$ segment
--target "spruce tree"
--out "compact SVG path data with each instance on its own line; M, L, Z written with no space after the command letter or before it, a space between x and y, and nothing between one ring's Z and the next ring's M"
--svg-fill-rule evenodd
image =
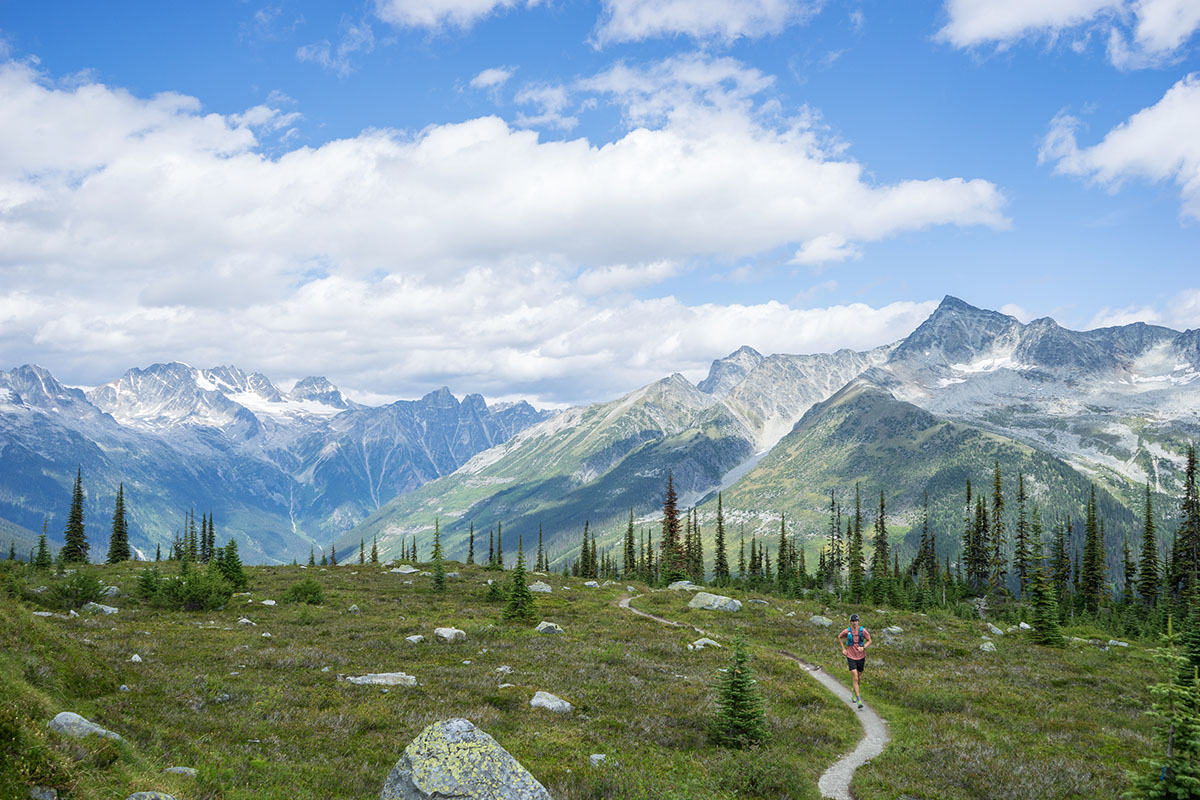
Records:
M1146 605L1152 607L1156 604L1159 586L1159 569L1158 546L1154 519L1150 486L1148 482L1145 487L1144 522L1143 536L1137 586L1142 600Z
M469 528L469 544L466 564L472 565L475 563L474 540L474 529L473 522L471 522Z
M709 726L709 738L717 745L736 748L743 748L764 742L768 736L765 718L765 706L749 666L749 656L744 638L739 634L734 642L731 665L720 672L716 686L716 710Z
M529 621L534 615L535 599L526 582L526 570L523 552L522 537L518 536L518 551L515 565L509 576L508 585L508 599L502 613L502 618L506 620L518 620Z
M706 578L705 571L702 538L697 514L693 509L692 516L692 544L689 550L690 572L692 581L703 584Z
M198 536L194 520L194 508L189 513L188 531L187 536L187 560L192 563L196 563L199 557Z
M1197 488L1197 460L1195 446L1188 446L1184 480L1184 496L1181 505L1181 517L1177 535L1177 545L1173 551L1173 583L1178 587L1179 595L1183 597L1192 596L1192 583L1195 577L1200 574L1200 495Z
M336 549L335 545L331 544L331 550L330 554L329 561L330 566L337 566L338 562L337 561Z
M446 587L446 573L440 541L440 525L439 521L435 519L435 527L431 570L432 576L431 580L433 590L437 592L443 592Z
M729 563L726 549L722 494L719 491L716 518L714 569L714 583L718 586L728 586L731 580Z
M360 539L359 565L362 565L366 563L365 542L365 537Z
M740 529L740 545L738 567L738 575L739 579L744 580L747 575L747 567L745 547L744 524Z
M128 540L128 530L122 483L119 487L116 498L107 559L107 563L112 564L130 560L131 555Z
M496 568L501 571L505 569L502 538L502 523L497 522L496 559Z
M541 523L539 523L538 534L538 541L537 562L534 570L540 572L549 572L548 560L543 543L543 531Z
M862 517L858 487L856 483L855 511L853 532L849 535L848 576L850 598L854 603L862 600L865 587L865 569L861 523Z
M1134 594L1134 589L1136 582L1136 565L1132 559L1129 544L1128 535L1123 538L1123 602L1127 603L1132 602Z
M238 552L236 541L231 537L227 545L220 552L216 562L216 566L219 573L236 591L245 591L248 587L248 580L245 574Z
M39 538L36 555L33 561L34 568L38 571L48 571L53 565L53 560L49 548L47 538L48 520L44 519L43 524L43 528Z
M316 566L315 555L315 551L314 546L310 544L310 555L308 561L308 566L311 567Z
M372 549L370 555L370 560L372 564L377 564L379 560L377 545L377 537L373 534L373 542Z
M487 568L490 569L494 569L496 565L494 541L494 529L489 529L489 546Z
M15 537L10 539L10 549L8 557L10 561L16 561Z
M73 490L69 514L64 533L64 544L59 553L61 561L66 564L81 563L87 563L89 547L85 534L83 505L84 499L81 474L81 468L79 468Z
M1014 543L1013 565L1018 579L1019 596L1024 598L1028 588L1031 556L1030 551L1029 525L1026 517L1027 497L1023 473L1019 473L1018 478L1017 509L1017 516Z
M329 563L328 559L328 555L323 551L322 557L319 563L320 567L327 567Z
M1086 513L1085 538L1083 559L1080 569L1080 595L1088 610L1094 612L1098 609L1102 595L1104 575L1103 547L1097 510L1094 484L1093 483Z
M161 562L162 558L161 557L161 544L156 544L156 549L155 562Z
M1179 651L1179 635L1174 632L1172 622L1168 616L1167 630L1163 637L1163 644L1154 655L1165 669L1166 681L1151 687L1150 692L1156 701L1147 713L1155 719L1155 736L1160 746L1153 757L1139 759L1140 771L1128 773L1134 787L1124 796L1130 800L1200 797L1200 713L1200 684L1194 672L1189 681L1180 683L1179 676L1187 660Z
M582 541L579 559L578 558L579 570L579 576L585 578L590 578L594 577L592 573L591 557L592 551L589 539L589 523L585 519L585 524L583 528Z

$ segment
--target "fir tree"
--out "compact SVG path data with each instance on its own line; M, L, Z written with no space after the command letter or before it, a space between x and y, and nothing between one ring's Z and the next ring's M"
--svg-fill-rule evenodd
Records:
M1200 715L1196 712L1200 704L1200 687L1194 672L1189 682L1181 683L1178 677L1187 659L1179 652L1179 638L1169 617L1163 645L1156 653L1156 659L1163 664L1167 680L1151 687L1151 694L1157 699L1147 713L1155 719L1155 733L1161 747L1153 757L1140 759L1141 771L1128 773L1134 787L1124 796L1130 800L1200 797Z
M1026 516L1027 496L1024 480L1023 473L1019 473L1018 478L1017 509L1017 517L1014 542L1013 567L1017 575L1019 594L1023 599L1028 589L1031 556L1030 551L1029 528Z
M888 576L889 546L887 535L885 503L884 492L881 490L879 508L875 523L874 550L871 562L871 574L873 579L884 578Z
M192 509L189 514L187 540L187 559L192 563L196 563L198 559L199 555L198 536L194 520L194 509Z
M590 578L595 577L593 573L593 565L591 564L592 550L589 540L589 523L585 519L585 524L583 528L582 541L579 559L577 562L579 566L579 577Z
M1127 603L1133 601L1134 589L1136 582L1136 565L1132 559L1129 544L1128 536L1123 537L1123 601Z
M8 559L11 561L16 561L15 537L10 539L10 549Z
M989 581L992 588L997 589L1003 588L1007 573L1005 503L1002 488L1001 475L998 460L996 458L994 470L991 527L990 556L989 560L990 570Z
M377 564L379 560L377 545L377 537L373 534L373 544L372 549L370 555L370 560L372 564Z
M853 523L853 531L849 538L848 570L849 588L851 600L857 602L861 600L865 589L865 566L863 552L861 503L859 485L855 485L855 511Z
M60 558L64 564L87 563L89 547L85 534L83 502L84 496L82 485L81 468L79 468L73 490L69 514L64 534L64 544L59 552Z
M1172 564L1173 574L1172 579L1180 597L1192 596L1192 583L1196 576L1200 574L1200 496L1197 489L1197 460L1195 446L1188 447L1184 480L1184 496L1181 505L1181 517L1177 535L1177 544L1173 550Z
M53 565L53 560L49 549L47 537L48 525L48 520L44 518L42 531L39 538L36 555L33 560L33 566L38 571L48 571Z
M501 571L505 569L502 538L502 523L497 522L496 559L496 568Z
M1143 537L1137 583L1138 591L1144 603L1151 607L1156 604L1159 585L1159 569L1158 546L1154 519L1150 486L1148 481L1145 488L1144 522Z
M330 566L337 566L337 560L336 549L335 545L331 544L331 551L329 559Z
M539 534L538 543L537 564L536 569L540 572L549 572L549 565L547 555L543 545L543 530L540 522L538 530Z
M219 574L237 591L245 591L248 586L248 581L243 569L242 563L239 556L236 541L231 537L226 546L220 551L216 564Z
M469 545L466 563L472 566L475 562L474 543L474 529L473 522L471 522L469 528Z
M661 582L667 584L687 578L686 564L681 541L681 528L677 506L677 497L673 482L673 472L668 472L668 484L663 505L661 553Z
M362 565L366 563L365 538L360 538L360 547L358 563Z
M107 559L107 563L112 564L130 560L131 555L128 540L128 530L123 493L123 482L119 487L116 498Z
M1094 612L1099 608L1103 586L1104 574L1103 547L1096 505L1095 488L1093 483L1086 513L1085 538L1083 561L1080 568L1080 595L1087 609Z
M1050 577L1050 569L1041 551L1042 526L1038 509L1035 505L1032 513L1031 536L1036 546L1036 565L1031 584L1034 617L1031 638L1037 643L1048 646L1062 647L1065 643L1059 628L1059 612L1057 594Z
M702 538L697 514L693 509L692 518L692 534L693 540L689 552L690 570L692 580L697 583L705 583L705 571Z
M728 586L731 578L729 564L726 549L723 507L723 499L719 491L716 518L714 569L714 583L718 586Z
M310 545L310 555L308 561L308 566L312 567L316 565L315 556L315 550L313 545Z
M435 519L435 527L431 570L432 576L431 581L433 590L437 592L443 592L446 587L446 573L440 541L440 525L439 521Z
M156 549L155 562L161 562L161 544L156 544Z
M745 547L744 524L740 529L740 545L738 567L738 575L739 579L744 580L747 575L747 567Z
M320 563L320 567L324 567L328 566L328 557L323 550L323 554Z
M631 505L624 541L623 558L623 573L624 577L629 578L635 573L637 561L636 560L633 509Z
M1052 573L1053 583L1060 601L1064 598L1070 581L1070 564L1066 538L1066 524L1060 519L1056 526L1051 555L1052 559Z
M494 545L494 529L489 529L489 547L487 567L490 569L494 569L496 565Z
M717 681L716 711L709 725L709 737L715 743L724 747L745 748L765 741L767 736L764 704L749 666L749 656L744 638L740 634L734 642L732 663L721 674Z
M523 553L522 539L519 535L516 563L509 576L508 589L508 599L502 613L503 620L529 620L533 618L535 599L526 582L526 571Z

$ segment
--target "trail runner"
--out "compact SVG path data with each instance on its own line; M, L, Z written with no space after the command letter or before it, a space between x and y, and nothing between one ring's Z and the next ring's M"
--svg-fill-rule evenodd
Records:
M863 702L860 686L861 675L865 667L865 649L871 645L871 636L867 630L860 625L859 614L851 614L849 627L841 631L838 636L843 652L847 659L853 682L853 700L860 710L863 706Z

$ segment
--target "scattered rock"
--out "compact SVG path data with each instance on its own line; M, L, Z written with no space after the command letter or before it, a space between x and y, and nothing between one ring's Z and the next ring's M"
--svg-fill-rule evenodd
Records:
M418 572L417 569L409 565L404 565L390 570L391 573L406 575L412 574Z
M197 774L197 770L189 767L175 766L165 768L164 773L177 774L194 778Z
M770 605L767 601L755 598L753 598L748 600L749 603L764 605Z
M29 796L31 800L58 800L58 794L56 790L52 788L35 786L29 790Z
M792 611L793 612L789 612L784 616L789 617L794 617L796 616L796 612Z
M237 624L242 625L257 626L257 624L247 618L243 617L238 619Z
M717 595L702 591L694 595L689 603L689 607L704 610L713 610L729 612L737 612L741 610L741 602L730 597Z
M515 685L510 683L501 683L498 685L498 689L515 688Z
M1020 622L1018 627L1022 630L1033 630L1032 626L1024 622Z
M347 611L348 613L357 615L361 612L357 604L352 604Z
M110 615L118 613L118 608L92 602L88 602L82 608L82 610L88 613L98 613L106 615Z
M53 613L48 611L35 611L31 613L33 616L44 617L49 617L53 616Z
M276 601L267 599L269 600L261 600L261 604L265 606L276 606Z
M1130 643L1126 642L1117 640L1108 640L1108 646L1113 647L1128 647Z
M265 632L261 634L262 638L272 638L272 634L268 632Z
M50 729L73 738L82 738L93 734L123 742L123 738L117 734L91 722L85 718L73 712L60 712L49 724Z
M987 627L989 631L992 635L1001 636L1005 635L1004 631L995 625L991 623L987 623Z
M462 663L464 665L470 665L472 662L469 660L463 660Z
M427 726L407 747L384 783L379 800L429 800L433 798L455 798L463 800L550 800L550 794L532 775L491 737L464 719L452 719Z
M672 583L667 587L669 590L698 591L702 590L702 587L698 586L689 580L680 580Z
M636 591L635 587L631 585L627 585L626 587L626 591L631 593L636 592Z
M554 695L544 691L537 691L530 703L531 707L536 708L544 708L555 713L566 715L570 715L573 708L570 703Z
M137 792L128 796L125 800L175 800L175 798L168 794L156 791L150 791L146 792Z
M494 671L498 674L511 674L512 670L511 666L506 665L502 665Z
M120 596L121 593L119 588L115 586L107 586L101 591L101 596L109 598Z
M833 625L833 620L827 617L820 615L812 615L808 621L812 624L824 627L829 627Z
M1020 629L1016 626L1010 626L1005 629L1005 634L1010 634Z
M449 643L460 641L465 641L467 637L465 632L459 629L451 627L440 627L435 629L434 633L440 639Z
M599 588L599 582L592 580L584 582L584 587L595 588Z
M446 578L452 578L456 579L460 577L460 573L456 572L448 572L444 574Z
M606 754L591 754L589 757L589 762L592 767L599 767L606 761Z
M552 593L552 588L550 585L540 581L538 581L528 585L528 591L540 593Z
M894 635L902 635L904 632L902 628L898 626L890 626L883 629L884 633L888 633Z
M689 645L689 649L695 650L702 649L706 647L714 647L719 648L723 647L719 643L712 639L707 637L703 637L698 639Z
M979 646L979 650L986 652L995 652L996 648L993 642L989 641L985 641Z
M392 673L372 673L361 676L352 676L346 677L346 681L356 685L375 685L412 687L417 685L416 677L400 672Z
M406 641L412 644L416 644L420 643L424 641L424 635L412 635L405 638L405 642Z
M128 660L132 663L142 663L142 658L136 653Z
M564 632L562 627L552 622L542 621L535 628L536 632L546 634L560 634Z
M127 685L123 684L119 686L119 691L127 693L130 692L130 688Z

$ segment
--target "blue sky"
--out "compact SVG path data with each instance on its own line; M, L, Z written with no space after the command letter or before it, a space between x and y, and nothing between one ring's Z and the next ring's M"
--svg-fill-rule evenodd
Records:
M923 3L780 0L396 0L334 5L282 1L193 4L0 3L0 363L42 363L66 381L88 385L110 380L130 366L171 359L260 370L282 382L321 372L364 400L414 396L437 386L553 405L606 399L675 370L698 379L710 360L746 343L768 353L879 345L908 333L946 293L1026 319L1047 314L1076 329L1143 319L1180 328L1200 325L1200 0L951 0Z

